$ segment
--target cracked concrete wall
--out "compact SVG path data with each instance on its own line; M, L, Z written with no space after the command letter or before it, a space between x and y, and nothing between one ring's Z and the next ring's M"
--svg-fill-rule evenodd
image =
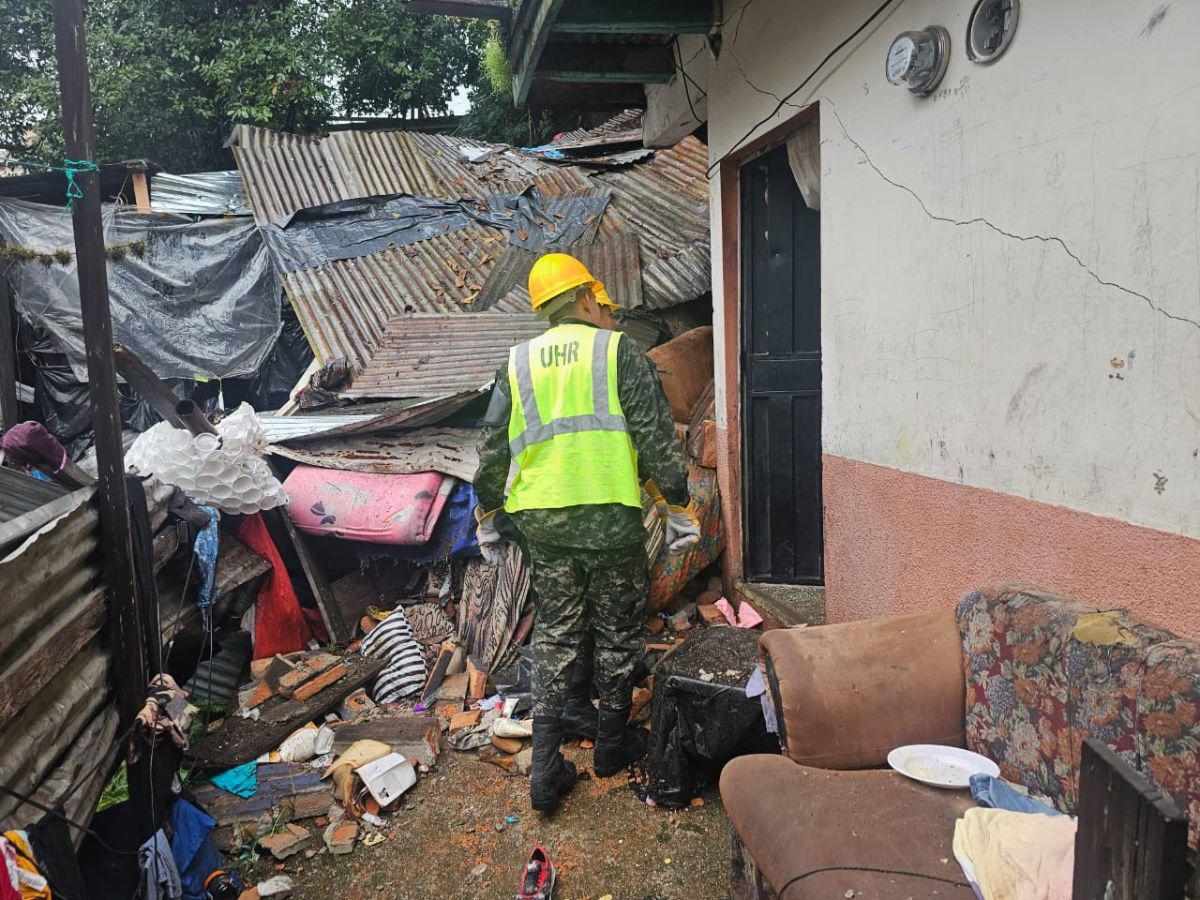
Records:
M1200 538L1200 68L1196 64L1195 35L1200 33L1200 4L1151 0L1081 0L1023 4L1018 32L1007 54L988 67L970 63L962 46L971 0L901 0L761 127L756 136L819 101L822 151L824 446L826 454ZM798 3L788 0L730 0L721 56L707 65L709 140L714 160L747 140L747 133L879 5L874 0ZM897 33L931 24L944 25L952 38L952 59L940 90L919 99L884 79L885 52ZM720 235L720 190L712 185L713 235ZM714 303L721 310L720 252L714 252Z

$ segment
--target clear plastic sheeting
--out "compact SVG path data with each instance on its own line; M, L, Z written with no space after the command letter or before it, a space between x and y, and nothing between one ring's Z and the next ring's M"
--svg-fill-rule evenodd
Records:
M279 283L258 230L250 219L215 219L197 222L176 216L137 213L107 205L102 210L104 239L108 258L110 304L115 340L128 348L162 378L227 377L253 374L270 354L281 327ZM45 330L58 351L64 354L78 381L86 381L87 375L71 216L59 208L18 201L0 201L0 240L13 264L9 276L20 315L28 322Z
M151 177L151 208L156 212L203 216L248 216L252 214L247 200L245 188L240 173L236 171L218 171L179 175L159 172Z

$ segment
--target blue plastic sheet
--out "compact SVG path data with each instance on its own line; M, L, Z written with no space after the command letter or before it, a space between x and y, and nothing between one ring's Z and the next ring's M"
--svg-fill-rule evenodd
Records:
M218 598L219 589L216 583L216 566L219 542L218 528L219 516L216 510L211 507L203 506L199 507L209 516L209 522L198 534L194 543L194 552L201 576L200 587L197 602L206 631L210 630L211 609Z

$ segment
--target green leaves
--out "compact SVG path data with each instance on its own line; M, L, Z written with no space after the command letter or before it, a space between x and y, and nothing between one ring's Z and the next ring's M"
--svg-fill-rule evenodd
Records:
M479 22L406 14L400 0L90 0L87 7L88 46L99 161L149 158L173 172L229 168L232 162L222 146L233 125L244 122L303 133L321 130L332 117L372 115L403 117L445 113L458 86L475 83L488 27ZM63 147L50 4L44 0L0 0L0 146L16 156L52 163L61 160Z

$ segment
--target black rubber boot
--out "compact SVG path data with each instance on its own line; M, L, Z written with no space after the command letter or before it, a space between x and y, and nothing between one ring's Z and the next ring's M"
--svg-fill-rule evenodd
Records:
M628 727L628 722L631 706L620 709L607 709L602 706L599 712L599 729L594 752L594 770L597 777L609 777L616 774L644 756L647 749L647 732L639 727Z
M575 784L577 777L576 766L562 757L560 749L563 738L563 724L560 718L534 716L533 724L533 756L530 777L530 787L531 805L536 812L552 813Z

